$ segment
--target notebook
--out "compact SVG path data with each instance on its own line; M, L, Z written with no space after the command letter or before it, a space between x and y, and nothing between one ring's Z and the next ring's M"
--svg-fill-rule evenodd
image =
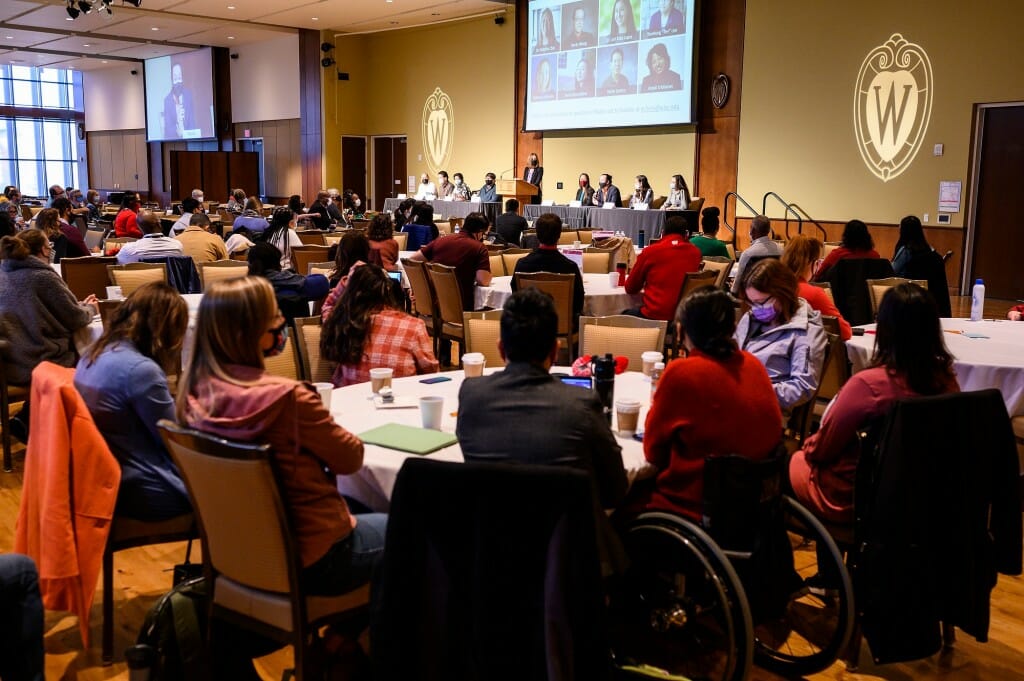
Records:
M457 443L455 434L392 423L374 428L358 435L364 442L402 451L423 455L430 453Z

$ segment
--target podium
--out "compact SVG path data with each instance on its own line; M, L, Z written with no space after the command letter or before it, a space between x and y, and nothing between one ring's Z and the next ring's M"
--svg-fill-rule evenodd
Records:
M499 179L496 184L498 193L506 200L510 198L515 198L520 204L519 214L521 215L523 210L523 206L530 203L530 197L537 195L539 191L538 187L524 180L518 179Z

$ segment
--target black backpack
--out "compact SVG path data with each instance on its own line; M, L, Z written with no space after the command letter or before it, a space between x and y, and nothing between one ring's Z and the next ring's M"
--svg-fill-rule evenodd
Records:
M150 668L150 681L190 681L207 679L209 667L205 647L209 591L205 577L196 577L179 583L157 601L147 614L135 645L125 653L130 668Z

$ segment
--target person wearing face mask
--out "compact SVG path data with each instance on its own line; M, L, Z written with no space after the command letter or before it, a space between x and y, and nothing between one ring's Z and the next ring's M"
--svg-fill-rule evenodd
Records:
M449 199L454 191L454 185L449 180L449 176L447 172L443 170L438 172L437 181L437 199L444 200Z
M460 173L455 173L453 177L454 179L454 186L451 195L453 201L469 201L472 195L472 191L464 181L463 175Z
M741 349L748 351L759 359L767 371L782 410L787 411L811 398L816 391L820 377L827 340L820 314L798 295L798 280L794 273L777 259L769 258L753 264L742 277L740 299L750 305L750 309L740 320L735 331L735 339Z
M759 215L752 220L749 234L751 241L751 245L741 253L737 266L734 284L731 291L734 296L740 296L741 282L745 271L752 258L780 258L784 249L771 239L771 224L767 217Z
M595 193L595 189L590 185L589 173L581 173L578 180L579 188L576 193L575 200L579 202L583 206L593 205L593 200Z
M537 194L531 197L531 204L540 204L542 200L542 180L544 171L543 167L539 165L539 159L536 153L531 153L528 157L528 164L523 173L523 180L537 187L538 191Z
M614 208L621 206L621 199L619 190L612 182L612 175L604 173L599 176L599 188L594 194L592 199L593 205L601 207L608 203L612 204Z
M687 210L691 199L688 187L682 175L677 174L672 176L669 185L669 192L666 200L662 205L662 210Z
M138 223L138 215L141 208L141 202L137 193L129 191L125 192L122 202L121 209L115 218L114 223L115 237L120 238L130 237L141 239L144 235Z
M431 201L437 198L437 189L434 183L431 182L427 174L423 173L420 178L420 184L414 197L418 201Z
M634 208L640 205L649 207L653 201L653 191L646 176L641 174L635 177L634 191L630 198L629 207Z
M479 198L481 202L495 202L499 200L496 190L496 177L494 173L490 172L485 175L484 183L478 193Z
M164 99L163 110L163 139L180 139L185 138L187 132L197 128L192 91L184 86L182 66L180 63L173 63L171 69L171 90Z

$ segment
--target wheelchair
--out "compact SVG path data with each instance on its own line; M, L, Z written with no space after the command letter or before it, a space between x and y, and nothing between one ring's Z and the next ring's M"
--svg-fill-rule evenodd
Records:
M698 679L736 681L748 678L753 664L785 676L807 675L828 667L844 651L853 629L853 593L841 553L820 521L796 501L782 493L781 483L786 472L786 458L780 455L766 461L752 461L735 455L707 458L704 473L703 516L700 525L673 513L646 512L633 519L621 534L631 565L610 601L613 649L620 678Z

